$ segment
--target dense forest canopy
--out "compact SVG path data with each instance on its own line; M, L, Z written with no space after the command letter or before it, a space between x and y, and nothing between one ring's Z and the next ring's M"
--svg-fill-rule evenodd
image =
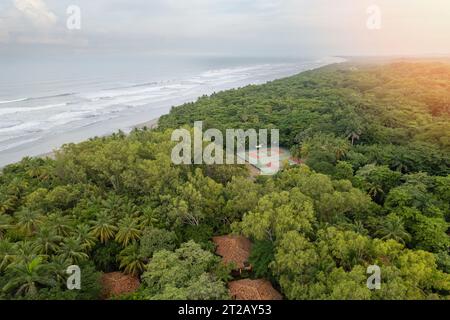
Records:
M450 171L450 64L438 63L415 63L399 62L387 65L376 66L346 64L329 66L265 84L217 93L209 97L202 97L196 102L173 108L170 114L161 118L160 126L164 128L174 128L187 124L191 125L199 119L204 121L205 126L224 130L230 128L279 128L281 143L299 153L302 146L305 152L312 151L310 144L330 149L334 144L338 157L343 152L348 153L346 159L357 169L366 164L377 163L405 173L422 171L438 175L448 175ZM330 154L321 154L316 150L309 157L316 168L322 168L323 162L341 160Z
M266 84L222 92L173 109L170 114L161 118L157 130L136 130L128 135L121 133L63 146L52 159L28 158L4 168L0 177L0 299L98 299L100 292L99 274L118 270L140 277L142 282L139 291L121 299L229 299L226 286L232 266L224 266L214 252L213 236L234 232L250 238L254 244L250 259L254 269L245 276L252 278L267 278L288 299L444 299L450 297L450 120L450 65L436 62L426 63L399 62L385 65L343 64L330 66ZM282 144L304 160L304 164L285 168L273 177L252 178L245 166L172 165L170 156L174 143L170 140L172 130L202 120L207 127L224 130L230 128L279 128ZM83 273L82 290L67 291L65 269L72 264L80 265ZM382 270L381 290L368 290L366 268L377 264Z

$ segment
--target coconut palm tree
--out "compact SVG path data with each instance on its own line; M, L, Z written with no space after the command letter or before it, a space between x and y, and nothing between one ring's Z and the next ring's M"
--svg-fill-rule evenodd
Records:
M348 142L342 139L336 139L336 141L334 141L334 146L333 146L336 158L336 160L341 160L347 154L349 150L349 147Z
M136 243L134 243L127 247L119 253L118 259L120 263L120 268L123 269L125 273L133 275L138 275L144 271L145 265L145 259L141 256L140 252L139 247Z
M16 177L12 179L12 180L8 185L6 192L8 195L13 196L20 198L21 194L25 192L27 190L29 186L28 182L18 177Z
M122 214L122 206L124 201L123 198L115 194L110 194L106 200L102 200L101 202L102 206L108 213L116 218L121 216Z
M31 165L31 166L26 172L31 178L35 178L40 180L44 182L48 181L52 177L52 173L54 169L51 165L45 162L41 162L43 163L35 163Z
M36 249L42 254L47 255L56 252L59 247L59 245L63 238L57 234L57 232L55 229L48 226L43 226L39 228L39 229L34 240L33 240L36 245Z
M96 238L92 235L90 231L90 227L86 224L79 224L81 225L77 225L77 226L74 233L75 237L80 241L80 243L84 250L88 250L92 249L95 245L96 241Z
M91 223L92 227L91 230L91 234L98 239L103 243L106 243L109 239L113 238L117 229L115 225L114 217L110 216L107 212L104 211L96 215L95 219Z
M131 242L140 239L141 234L139 219L127 216L119 221L118 226L118 231L115 238L116 241L121 244L125 247Z
M7 269L5 276L9 280L3 288L3 290L7 292L14 291L17 296L25 295L26 296L35 296L38 291L38 286L42 285L45 286L52 286L56 285L56 281L49 274L50 269L48 265L43 263L42 257L35 257L33 260L27 263L19 263Z
M379 198L384 196L384 192L383 187L375 183L368 183L367 186L367 191L370 196L374 199Z
M58 283L64 284L67 278L67 274L66 271L68 266L72 265L72 261L71 261L65 257L60 255L54 255L52 256L51 257L50 264L51 268L50 272L51 272L53 277L55 278Z
M4 214L9 212L13 212L15 210L18 199L16 196L12 196L8 197L4 196L4 197L0 202L0 213Z
M66 260L71 261L71 264L76 264L83 261L87 260L89 257L83 250L83 246L78 238L72 238L66 238L63 243L59 249L57 253L63 258L68 259Z
M360 220L357 220L352 223L353 222L347 222L343 223L343 227L344 226L350 230L363 235L368 235L368 231Z
M380 226L379 229L376 233L376 235L382 237L382 239L392 239L397 241L401 243L405 243L405 242L410 240L411 237L409 233L405 230L404 225L402 218L394 214L389 214L384 220Z
M357 131L359 132L351 131L352 132L348 133L347 138L350 139L351 139L351 143L353 146L356 140L357 142L360 138L361 132Z
M147 227L149 227L153 226L158 223L158 216L155 212L151 207L147 207L143 209L141 217L140 216L141 222L141 228L144 229Z
M15 243L14 242L13 253L14 255L12 264L18 264L23 263L27 264L37 257L44 257L38 251L36 243L33 241L20 241Z
M14 250L14 244L6 240L0 240L0 272L5 270L14 260L14 255L15 257Z
M73 229L74 221L69 216L65 216L60 213L53 213L47 216L47 225L51 227L55 230L58 235L65 237L69 236L69 235Z
M17 221L16 225L18 230L26 235L31 235L35 233L39 225L43 222L44 218L42 214L38 211L32 210L28 208L24 208L17 212L14 216Z
M3 239L5 232L6 231L12 227L11 221L12 223L12 217L8 215L0 213L0 239Z
M138 216L140 215L140 211L138 206L137 206L131 201L127 201L123 204L122 208L122 212L123 212L125 216L134 216L132 217Z

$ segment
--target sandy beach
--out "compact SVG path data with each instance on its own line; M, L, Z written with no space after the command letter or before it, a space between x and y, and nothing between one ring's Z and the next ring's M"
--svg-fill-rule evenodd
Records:
M134 128L139 129L145 129L143 128L152 129L156 129L158 126L159 117L154 119L153 119L133 126L133 130ZM38 155L38 156L35 157L42 158L54 158L55 153L57 150L58 149L53 150L53 151ZM1 166L0 169L2 168Z
M145 128L150 129L154 129L158 127L158 125L159 117L154 119L153 119L149 121L144 122L140 124L135 125L133 128L141 129Z

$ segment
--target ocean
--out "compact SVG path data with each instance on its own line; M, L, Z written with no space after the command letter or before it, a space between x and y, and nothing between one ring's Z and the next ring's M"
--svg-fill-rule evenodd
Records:
M317 59L255 58L230 58L208 57L102 56L77 55L61 57L41 57L34 59L0 59L0 167L18 161L25 156L35 156L50 152L65 143L79 142L95 136L103 136L121 130L128 132L136 125L153 119L168 113L172 107L186 102L195 101L198 97L220 91L252 84L259 84L329 64L344 61L340 58L330 57Z

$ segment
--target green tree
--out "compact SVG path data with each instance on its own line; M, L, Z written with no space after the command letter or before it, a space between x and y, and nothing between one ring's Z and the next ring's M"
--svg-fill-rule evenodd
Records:
M55 286L55 280L50 277L48 266L43 262L42 258L35 258L28 263L23 263L17 264L7 269L5 276L9 279L7 283L2 289L7 292L13 291L16 296L20 296L23 295L31 297L36 296L38 292L38 288L40 285L47 286Z
M200 245L191 241L187 243L182 244L180 248L172 252L165 250L160 251L154 254L142 277L143 281L146 286L144 294L147 298L154 299L199 299L203 300L214 299L222 299L227 297L227 291L223 282L215 278L211 272L218 262L218 258L211 253L202 249Z
M336 166L335 169L334 177L337 179L342 179L351 180L353 177L353 169L351 164L347 162L343 161L339 161Z
M242 221L237 228L242 231L244 235L253 237L258 240L267 240L274 241L288 231L295 230L306 232L311 232L314 220L314 212L312 202L305 195L301 193L299 189L293 189L289 192L272 193L261 198L254 212L250 212L244 216Z
M391 214L382 220L378 230L376 231L376 235L380 236L383 239L392 239L404 244L404 243L409 241L411 238L410 234L405 230L404 223L401 217L394 214Z
M107 212L103 211L96 215L95 220L91 220L91 231L92 235L98 239L103 243L107 242L109 239L113 238L116 232L117 228L114 218L111 216L109 216Z
M116 241L121 244L125 247L131 242L139 240L141 236L140 224L138 219L131 216L127 216L119 221L118 226L118 230L115 237Z
M66 238L62 244L58 251L58 254L62 256L64 258L72 262L72 264L77 264L83 261L85 261L89 258L88 254L84 252L83 246L78 238L70 237L72 238Z
M140 253L139 247L135 242L121 251L118 257L120 264L120 269L124 269L125 273L133 275L138 275L144 271L145 265L145 261L144 257Z
M1 240L0 238L0 272L4 271L14 260L15 255L14 244L10 242L7 240Z
M47 255L53 253L57 251L63 238L57 234L56 230L50 227L44 226L40 227L36 235L36 239L34 241L36 245L36 249L42 254Z
M274 253L274 244L270 241L258 241L253 244L251 252L249 259L250 264L252 265L253 271L256 277L261 278L272 278L272 272L269 267L271 263L275 258Z
M24 208L17 212L14 216L17 221L16 227L17 225L18 230L26 235L31 235L37 231L39 225L43 223L44 217L40 212L28 209L29 208Z
M151 259L154 253L162 250L166 250L170 251L174 250L176 246L177 240L176 233L162 229L152 228L147 228L144 232L142 237L140 241L140 254L147 259Z
M0 240L4 238L5 232L12 227L12 217L8 216L10 215L2 214L0 212Z
M96 241L96 237L92 235L89 225L85 224L78 224L76 227L74 235L79 241L83 249L84 250L88 250L92 249L95 245Z

